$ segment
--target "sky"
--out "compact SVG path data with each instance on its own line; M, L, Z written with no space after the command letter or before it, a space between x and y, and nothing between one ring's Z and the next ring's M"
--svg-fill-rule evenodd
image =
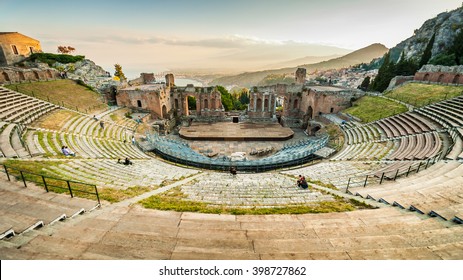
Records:
M341 55L374 43L381 43L390 48L409 37L427 20L442 12L449 11L462 6L462 0L391 0L387 1L365 0L314 0L161 0L111 0L81 0L75 1L39 0L0 0L0 32L16 31L39 40L44 51L56 53L57 45L69 45L76 48L76 54L82 54L113 73L115 63L121 64L128 77L135 77L141 72L157 72L175 69L205 69L218 72L255 70L264 68L270 64L310 56Z

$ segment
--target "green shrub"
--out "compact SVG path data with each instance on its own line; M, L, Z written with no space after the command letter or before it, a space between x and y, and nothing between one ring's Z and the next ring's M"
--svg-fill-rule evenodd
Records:
M40 53L33 53L29 58L30 60L35 61L39 61L45 63L46 63L50 66L51 66L56 62L63 63L61 64L75 63L79 61L81 61L86 58L85 57L80 55L75 56L64 54L41 53Z

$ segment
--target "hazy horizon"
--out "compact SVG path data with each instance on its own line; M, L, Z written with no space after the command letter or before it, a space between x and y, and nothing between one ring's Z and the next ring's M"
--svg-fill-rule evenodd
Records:
M462 5L461 1L402 0L382 1L355 0L349 1L332 0L316 1L292 0L283 2L274 0L234 1L183 0L157 1L138 0L130 1L91 1L87 0L71 2L45 0L41 1L21 0L0 0L0 32L15 31L40 40L44 51L55 53L57 45L69 45L76 48L76 54L82 54L113 73L115 63L121 64L128 76L132 77L141 72L158 72L173 69L195 68L212 69L225 72L234 70L245 71L259 70L266 66L309 56L343 55L351 51L376 43L384 44L389 48L410 37L424 22L440 13L457 8Z

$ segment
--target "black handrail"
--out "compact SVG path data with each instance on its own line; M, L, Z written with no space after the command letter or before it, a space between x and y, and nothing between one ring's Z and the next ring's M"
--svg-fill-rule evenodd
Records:
M40 185L43 184L44 188L45 188L46 192L49 192L49 187L57 188L68 191L72 199L75 195L75 193L82 193L86 194L95 195L97 202L97 206L101 206L101 204L96 184L90 184L82 182L53 177L35 173L24 170L18 169L4 164L0 164L3 166L3 169L7 177L8 181L11 181L10 174L15 175L7 170L14 170L19 172L20 176L19 176L23 183L26 188L27 184L25 175L31 175L41 177L41 181L28 180ZM72 187L72 183L95 188L93 193L85 190L82 190L78 188ZM63 187L56 184L52 185L45 179L54 180L60 182L66 183L66 187Z

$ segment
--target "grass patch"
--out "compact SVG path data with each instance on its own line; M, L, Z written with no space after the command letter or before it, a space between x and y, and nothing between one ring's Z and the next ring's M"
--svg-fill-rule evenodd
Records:
M38 127L53 130L61 130L66 123L69 119L78 115L77 113L71 111L63 110L55 110L44 116L35 121L32 125Z
M338 125L334 124L335 123L331 123L327 125L326 126L326 130L329 136L329 141L328 146L336 150L336 151L340 151L342 148L344 144L344 135Z
M25 171L23 174L27 182L32 182L37 185L44 187L43 180L41 175L49 177L46 181L49 191L59 193L69 193L69 192L66 180L79 181L78 178L68 178L65 176L59 178L55 175L48 172L44 169L51 166L58 166L65 161L24 161L8 159L3 163L10 168L8 169L10 176L14 176L17 180L22 180L19 170ZM98 190L100 199L113 203L134 197L154 189L156 188L148 187L134 186L123 190L119 189L105 188L101 188ZM73 192L73 196L90 199L96 199L94 188L84 183L74 182L70 182Z
M426 105L455 97L461 95L463 91L462 87L455 86L433 85L427 84L409 83L405 85L385 93L385 96L410 104L416 107L421 107Z
M43 100L49 101L55 104L74 110L78 109L79 111L88 113L89 114L95 114L107 110L107 105L102 102L101 96L99 93L92 91L84 86L78 84L76 81L65 79L64 80L60 80L28 83L7 85L8 88Z
M119 202L142 194L149 191L153 190L155 188L138 186L134 186L126 189L120 189L104 188L99 190L99 193L100 199L113 203Z
M367 123L398 114L403 113L408 111L406 106L402 104L384 98L372 96L364 96L355 102L353 106L343 111L345 113L347 113L362 120L362 122Z
M351 202L339 197L335 197L336 201L325 201L308 204L299 204L276 207L270 207L266 208L256 207L246 208L221 206L204 202L194 201L188 200L186 195L181 191L180 187L176 187L167 192L149 197L139 202L139 204L146 208L169 211L186 212L194 212L214 214L252 215L286 214L324 213L352 211L358 208L353 204Z

